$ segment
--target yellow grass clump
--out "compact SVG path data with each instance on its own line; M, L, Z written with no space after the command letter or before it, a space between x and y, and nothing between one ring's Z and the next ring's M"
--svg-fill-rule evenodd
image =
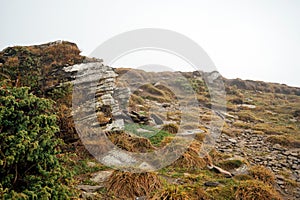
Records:
M157 174L155 173L150 172L138 173L134 173L126 172L116 171L109 177L108 181L107 186L108 195L111 196L115 197L118 199L133 199L137 197L146 196L150 196L150 192L151 193L160 188L161 188L161 181Z
M155 148L147 138L140 137L132 135L122 131L118 131L118 132L109 133L107 134L109 139L111 140L111 142L120 148L131 152L139 152L143 153L148 152L155 149Z
M264 183L273 184L275 183L275 176L273 172L269 169L263 166L259 165L255 166L254 166L249 169L249 175L256 179L263 181Z
M197 169L202 169L206 166L209 159L202 158L199 156L199 152L201 147L201 144L197 141L193 141L184 154L179 157L172 165L174 167L176 167L190 170Z
M278 192L272 187L269 185L257 180L246 180L248 181L241 182L241 183L237 188L236 192L235 193L235 199L238 200L281 200L282 198Z

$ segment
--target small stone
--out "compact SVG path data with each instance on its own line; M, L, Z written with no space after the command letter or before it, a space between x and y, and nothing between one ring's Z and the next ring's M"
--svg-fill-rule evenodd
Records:
M291 152L290 155L298 157L296 156L298 156L300 155L296 152Z
M237 140L233 139L234 138L230 138L227 140L233 143L237 143Z
M293 164L291 168L295 170L300 168L299 165Z
M294 160L298 160L296 157L292 156L288 156L288 159Z
M274 146L273 144L273 149L277 150L281 150L282 148L280 144L275 144Z
M81 198L85 200L92 200L96 199L97 193L94 193L84 192L81 194Z
M204 185L204 186L211 187L215 187L221 184L219 182L207 181L209 182L205 182Z
M282 153L282 154L287 156L291 154L291 152L289 151L285 151L283 152Z
M162 119L155 114L152 113L150 116L154 121L156 125L162 125L164 123Z
M284 185L284 181L280 180L278 180L277 183L279 185Z
M276 178L280 180L284 180L285 179L284 176L280 175L276 175Z
M148 198L146 196L142 196L140 197L136 197L135 200L146 200Z
M90 162L87 162L87 166L90 167L95 167L96 165L96 163L92 162L88 161Z

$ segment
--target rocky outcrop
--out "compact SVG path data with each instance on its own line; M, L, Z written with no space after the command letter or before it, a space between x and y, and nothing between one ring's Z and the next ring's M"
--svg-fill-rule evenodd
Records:
M83 96L90 97L88 93L94 90L96 91L97 105L96 113L100 124L104 126L111 124L113 115L117 115L118 109L117 105L112 97L113 91L115 88L115 79L117 75L111 67L104 66L101 59L89 58L80 55L80 51L76 44L64 41L58 41L40 45L9 47L0 52L0 80L6 80L7 84L14 86L26 86L30 87L32 92L41 97L49 98L55 101L58 117L58 121L60 128L59 137L64 139L67 143L71 143L79 139L75 129L72 113L72 93L73 83L74 79L82 81L82 85L91 85L94 87L88 88L83 88L82 93Z
M99 125L109 129L121 129L123 125L122 119L116 119L113 117L121 115L120 110L117 101L113 97L114 91L116 87L115 84L115 79L117 75L111 67L106 66L100 61L96 62L92 62L75 65L67 67L63 69L66 73L73 74L72 78L73 88L72 99L73 97L73 113L75 117L75 122L80 123L90 124L94 126L98 126Z

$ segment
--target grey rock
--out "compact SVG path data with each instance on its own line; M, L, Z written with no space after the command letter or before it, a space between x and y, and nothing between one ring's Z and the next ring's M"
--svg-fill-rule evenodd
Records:
M133 157L128 154L127 154L122 151L115 150L111 150L108 154L101 159L101 162L109 166L116 166L125 167L130 166L134 164L138 164L138 161Z
M93 200L97 199L96 195L97 197L97 193L85 192L84 191L81 195L81 198L85 200Z
M204 186L211 187L216 187L221 184L219 182L207 181L209 182L205 182L204 185Z
M94 162L89 162L91 161L87 162L87 166L90 167L95 167L96 165L96 163Z
M230 138L227 140L233 143L237 143L237 140L233 139L234 138Z
M100 171L93 174L93 178L89 179L92 181L96 183L102 183L106 181L113 172L114 171L109 170L111 171Z
M164 123L162 119L155 114L152 113L150 116L154 121L156 124L157 125L162 125Z
M140 197L136 197L135 200L147 200L147 197L146 196L142 196Z
M278 150L282 150L282 148L280 144L274 144L273 147L273 149Z
M83 191L90 193L95 192L102 188L104 188L104 186L102 185L90 186L92 185L77 185L77 188Z

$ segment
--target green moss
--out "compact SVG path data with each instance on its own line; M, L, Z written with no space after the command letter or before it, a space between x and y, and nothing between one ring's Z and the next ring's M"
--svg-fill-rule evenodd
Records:
M236 159L234 160L227 160L219 162L218 165L222 168L226 170L230 170L238 168L241 166L242 166L243 162L243 161Z
M131 123L133 124L125 124L125 131L132 133L138 136L148 138L153 146L160 146L161 142L167 137L173 137L174 135L169 133L169 132L157 129L153 127L145 125L135 124ZM150 132L139 131L139 129L149 130L148 131Z

